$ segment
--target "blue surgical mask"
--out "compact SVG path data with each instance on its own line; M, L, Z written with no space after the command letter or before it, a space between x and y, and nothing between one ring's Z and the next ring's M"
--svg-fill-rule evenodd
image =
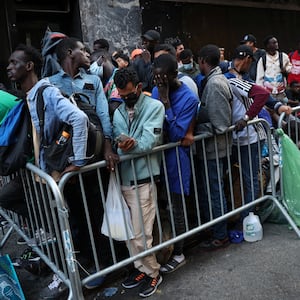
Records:
M183 68L186 70L191 70L193 67L193 62L188 63L190 64L183 64Z
M91 74L96 75L102 78L103 76L103 68L102 64L100 67L97 62L96 60L95 62L94 62L90 65L90 69L89 69Z

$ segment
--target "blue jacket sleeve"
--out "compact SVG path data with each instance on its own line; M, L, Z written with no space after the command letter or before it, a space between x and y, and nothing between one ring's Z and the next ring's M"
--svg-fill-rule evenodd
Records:
M196 98L190 97L185 103L181 110L175 115L173 111L172 106L166 110L165 123L165 130L168 136L169 142L175 142L179 141L184 138L192 120L196 115L197 110L198 106L198 102Z

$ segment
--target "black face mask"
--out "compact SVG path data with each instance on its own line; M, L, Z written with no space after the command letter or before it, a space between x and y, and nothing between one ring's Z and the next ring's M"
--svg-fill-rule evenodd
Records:
M124 101L127 107L132 108L138 100L139 97L136 92L133 92L131 93L126 96L122 97L122 98Z

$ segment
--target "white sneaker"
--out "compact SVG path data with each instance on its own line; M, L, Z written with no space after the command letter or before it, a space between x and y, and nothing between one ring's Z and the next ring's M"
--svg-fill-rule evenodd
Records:
M34 238L30 239L29 243L27 243L29 247L30 246L31 247L39 245L44 245L50 243L56 242L56 238L55 237L50 235L50 233L46 232L41 228L37 230L36 230Z

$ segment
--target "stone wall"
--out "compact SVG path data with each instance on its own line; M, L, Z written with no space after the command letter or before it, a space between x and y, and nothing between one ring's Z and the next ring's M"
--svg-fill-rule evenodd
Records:
M81 18L83 40L92 50L93 41L100 38L104 38L108 40L110 44L110 51L116 49L121 49L130 51L137 46L140 42L142 18L141 17L141 12L139 0L88 0L90 1L83 0L79 0L79 6Z

